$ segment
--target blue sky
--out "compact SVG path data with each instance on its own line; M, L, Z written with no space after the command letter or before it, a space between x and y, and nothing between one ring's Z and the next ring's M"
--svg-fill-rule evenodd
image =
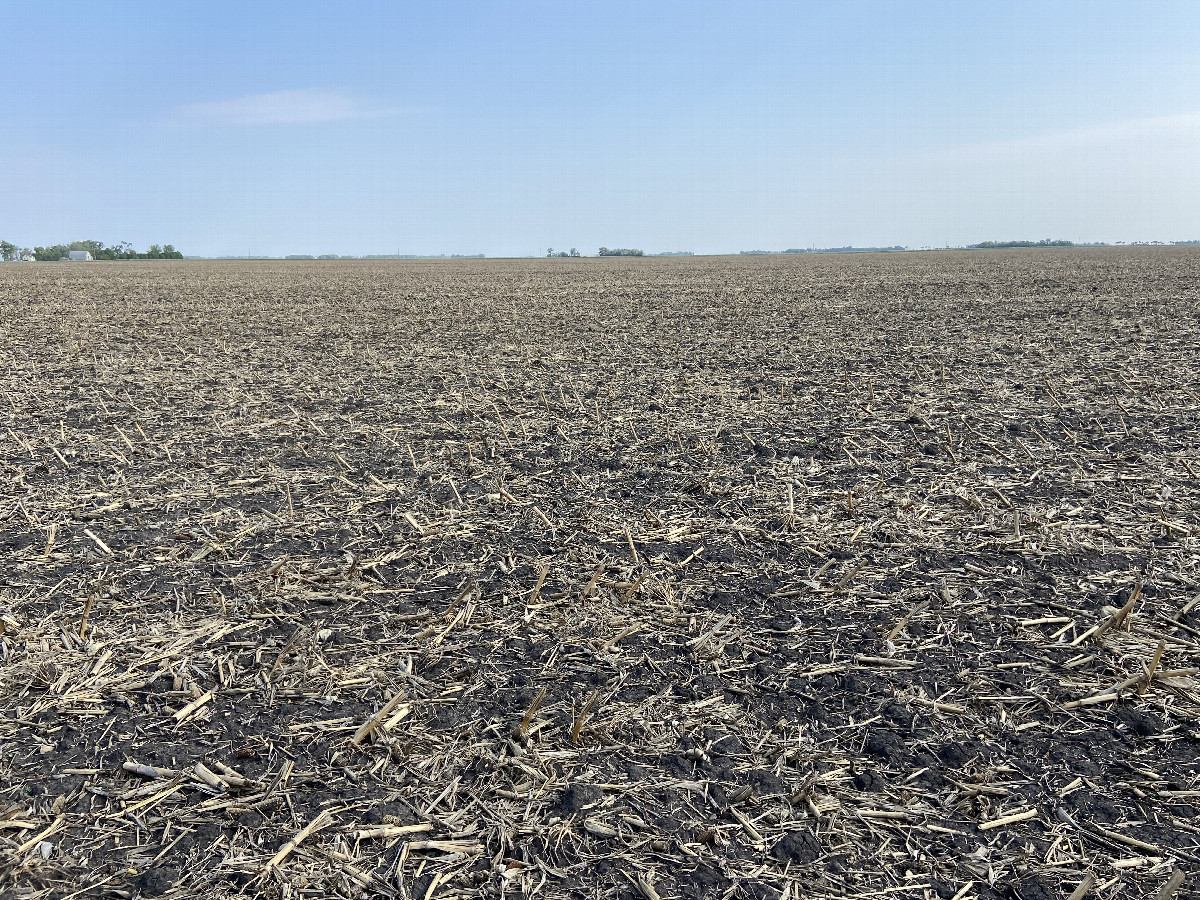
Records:
M703 252L847 245L941 246L990 239L1061 237L1082 241L1200 239L1200 7L1193 0L1129 2L641 2L234 3L0 2L0 237L25 246L77 239L170 243L192 254L542 253L550 246L593 254L600 245Z

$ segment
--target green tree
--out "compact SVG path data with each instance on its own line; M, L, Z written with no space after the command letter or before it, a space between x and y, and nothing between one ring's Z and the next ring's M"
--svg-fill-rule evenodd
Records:
M71 242L68 246L68 250L81 251L86 251L90 253L94 259L102 259L106 248L101 241L89 240Z
M0 241L0 257L5 261L11 261L15 258L18 248L13 244L7 241Z
M74 241L68 245L57 245L35 248L35 258L42 261L57 261L67 256L70 251L79 250L90 252L95 260L176 259L183 259L183 254L170 244L162 245L154 244L144 253L137 252L129 242L123 241L108 247L98 240Z

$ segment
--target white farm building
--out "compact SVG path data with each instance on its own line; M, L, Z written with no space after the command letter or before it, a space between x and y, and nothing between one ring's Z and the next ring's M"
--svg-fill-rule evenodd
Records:
M68 261L92 261L93 259L90 251L82 250L71 250L66 258Z

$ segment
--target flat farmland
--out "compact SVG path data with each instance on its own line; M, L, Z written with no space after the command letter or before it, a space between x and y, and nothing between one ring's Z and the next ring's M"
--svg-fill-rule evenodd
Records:
M1200 868L1200 478L1200 251L1180 248L653 259L32 264L0 267L0 896L23 898L126 896L685 898L977 898L1156 897L1178 870L1193 897Z

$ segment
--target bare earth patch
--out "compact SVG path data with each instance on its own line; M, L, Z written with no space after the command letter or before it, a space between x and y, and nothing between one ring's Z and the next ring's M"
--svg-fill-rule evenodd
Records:
M102 264L0 266L0 592L0 895L23 898L130 896L685 898L1011 898L1156 897L1178 870L1188 897L1200 868L1200 574L1197 567L1200 252L1147 249L839 256L545 261Z

